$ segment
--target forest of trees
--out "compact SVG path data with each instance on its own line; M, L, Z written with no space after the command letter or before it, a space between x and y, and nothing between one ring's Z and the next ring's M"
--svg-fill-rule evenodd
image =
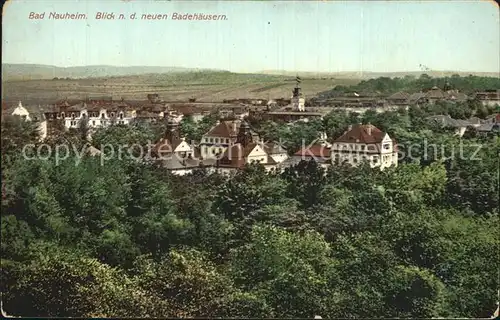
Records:
M338 137L351 123L370 122L395 137L403 153L410 145L422 147L411 157L402 157L398 167L379 171L365 165L355 168L346 166L332 167L326 171L313 162L303 162L282 172L267 173L260 165L249 165L231 179L200 169L187 176L175 176L148 163L125 158L108 160L102 166L99 157L86 156L79 160L75 154L58 163L50 153L43 159L24 160L21 155L22 146L31 143L38 145L35 129L29 122L2 123L1 289L3 309L8 315L80 317L282 317L364 318L385 317L490 317L496 307L499 253L499 168L500 138L496 135L458 137L449 131L429 125L423 119L434 111L429 107L359 116L335 111L322 120L286 126L270 122L260 124L257 128L266 139L283 140L293 152L303 139L312 142L322 130L332 138ZM92 142L97 148L102 142L117 145L149 142L160 138L161 126L115 126L97 131ZM184 135L198 136L216 120L208 116L203 122L196 124L187 120L180 126ZM65 141L81 148L84 143L76 132L47 142L54 146ZM434 145L438 151L426 150Z
M430 89L435 86L444 89L458 90L467 94L471 94L476 91L481 90L488 90L500 88L500 78L477 76L470 75L466 77L455 75L448 77L431 77L427 74L423 74L418 77L413 76L397 77L393 78L387 77L383 77L365 80L354 86L337 86L331 90L326 91L319 94L319 98L325 99L334 97L349 92L354 92L377 93L381 95L389 95L401 91L405 91L409 93L417 92Z

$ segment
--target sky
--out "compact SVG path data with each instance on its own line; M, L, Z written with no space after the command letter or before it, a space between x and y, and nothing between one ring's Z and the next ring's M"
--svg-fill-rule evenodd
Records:
M500 72L500 31L498 6L492 1L311 1L233 1L93 0L11 0L3 7L2 44L2 63L21 63L54 65L62 67L92 65L140 66L166 66L221 69L236 72L256 72L264 70L331 72L371 71L376 72L421 71L421 65L435 71ZM127 18L131 14L168 14L168 20L95 20L96 12L124 13ZM226 15L227 20L211 21L186 21L170 20L173 13L194 13ZM49 20L49 12L66 13L87 13L87 20ZM29 19L30 12L45 13L44 20Z

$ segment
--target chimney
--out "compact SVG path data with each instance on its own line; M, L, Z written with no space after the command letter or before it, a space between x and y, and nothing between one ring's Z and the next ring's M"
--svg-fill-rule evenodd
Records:
M371 137L372 131L372 127L371 123L368 123L367 128L368 135L370 135Z
M351 123L348 127L348 131L351 131L352 130L352 126Z

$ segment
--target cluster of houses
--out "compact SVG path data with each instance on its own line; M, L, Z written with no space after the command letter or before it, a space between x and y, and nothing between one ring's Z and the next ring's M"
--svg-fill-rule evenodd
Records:
M466 120L458 119L454 119L449 115L436 115L428 117L427 120L443 128L453 129L455 132L455 134L461 137L468 131L475 132L479 134L486 134L496 132L500 132L500 114L494 114L484 119L480 119L476 117L473 117Z
M500 105L500 89L477 92L469 96L464 93L457 90L444 90L435 86L428 90L419 92L411 93L404 91L400 91L386 97L380 95L376 93L369 92L361 93L354 92L340 96L319 101L318 104L348 110L359 112L363 112L370 109L379 112L405 107L406 108L412 105L419 105L434 104L440 101L455 102L464 102L470 100L476 100L486 106Z
M133 123L167 121L167 129L164 135L157 143L154 148L155 161L162 167L176 174L183 175L197 168L203 167L224 172L232 172L249 163L258 162L268 170L279 169L294 165L303 160L314 160L324 167L348 163L354 166L366 162L372 167L385 168L398 165L397 143L387 134L370 124L350 126L342 136L330 143L324 134L311 144L302 148L290 157L286 149L278 142L264 142L243 118L250 116L289 122L306 120L317 117L321 118L334 108L346 108L352 111L374 108L384 110L422 104L431 104L441 101L465 101L470 98L462 93L452 90L444 91L436 87L426 92L414 93L398 92L384 99L373 97L362 97L358 94L329 100L329 107L313 107L307 104L301 89L299 76L290 100L238 100L224 101L218 104L198 103L193 99L186 103L169 103L161 100L157 94L147 94L147 100L135 101L105 97L88 98L83 101L71 101L66 99L51 105L25 107L20 103L7 113L11 116L16 116L39 123L41 140L57 131L73 129L85 126L88 130L89 135L97 128L115 124L128 125ZM218 110L222 120L208 131L196 145L180 136L179 121L187 115L194 121L198 121L214 110ZM463 135L466 130L471 127L480 132L490 132L500 129L500 120L498 115L490 119L482 120L474 118L467 120L457 120L447 116L435 116L428 119L446 127L455 128L458 135ZM477 92L474 98L487 105L500 103L500 90ZM100 150L91 150L93 155L98 155Z
M90 128L115 124L130 124L137 121L167 121L165 134L153 147L154 161L160 166L178 175L183 175L201 167L225 173L231 173L250 163L259 163L269 170L279 170L296 164L302 160L314 160L324 167L346 163L357 165L366 161L373 167L385 168L397 164L397 149L395 141L371 124L352 126L340 137L331 144L327 142L325 134L290 156L284 146L277 142L267 142L262 140L246 121L238 117L228 120L219 121L205 133L196 145L180 135L179 120L174 110L156 100L157 96L150 96L147 103L142 104L140 108L134 108L124 101L97 99L72 104L67 101L63 101L48 108L40 108L32 113L20 103L10 114L21 117L28 121L37 121L45 127L45 137L56 123L67 129L76 128L84 122ZM298 109L304 110L304 103L296 89L295 92L297 99L292 101ZM93 147L88 153L95 156L102 153Z
M158 141L153 150L155 161L159 165L175 174L182 175L189 173L193 170L201 167L223 173L229 173L234 172L251 163L259 163L267 170L281 170L287 167L295 165L303 160L308 161L313 160L326 168L333 165L340 165L346 163L355 166L367 161L371 167L378 167L382 169L392 166L397 166L398 161L397 144L388 134L383 132L371 124L350 126L346 132L332 143L328 143L324 134L312 143L302 148L290 157L287 151L279 142L264 142L245 120L220 121L204 135L198 145L192 145L180 136L177 123L172 120L167 123L165 135Z
M95 129L116 124L126 125L135 123L156 122L169 118L179 121L184 117L188 116L195 122L199 121L205 116L216 110L224 117L232 116L236 118L242 118L249 115L246 107L236 103L211 104L203 103L167 103L160 100L158 94L147 94L147 100L135 100L113 99L113 97L90 97L83 101L66 99L49 105L23 105L20 100L16 107L4 109L2 116L18 116L29 121L38 122L41 140L57 131L75 129L84 126L89 129L89 135Z

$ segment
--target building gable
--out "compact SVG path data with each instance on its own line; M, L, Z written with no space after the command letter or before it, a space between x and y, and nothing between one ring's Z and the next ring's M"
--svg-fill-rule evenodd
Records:
M193 148L184 140L183 140L175 147L174 152L192 152L193 150Z
M266 151L258 144L256 144L249 152L247 157L250 158L256 157L267 156L268 155Z

